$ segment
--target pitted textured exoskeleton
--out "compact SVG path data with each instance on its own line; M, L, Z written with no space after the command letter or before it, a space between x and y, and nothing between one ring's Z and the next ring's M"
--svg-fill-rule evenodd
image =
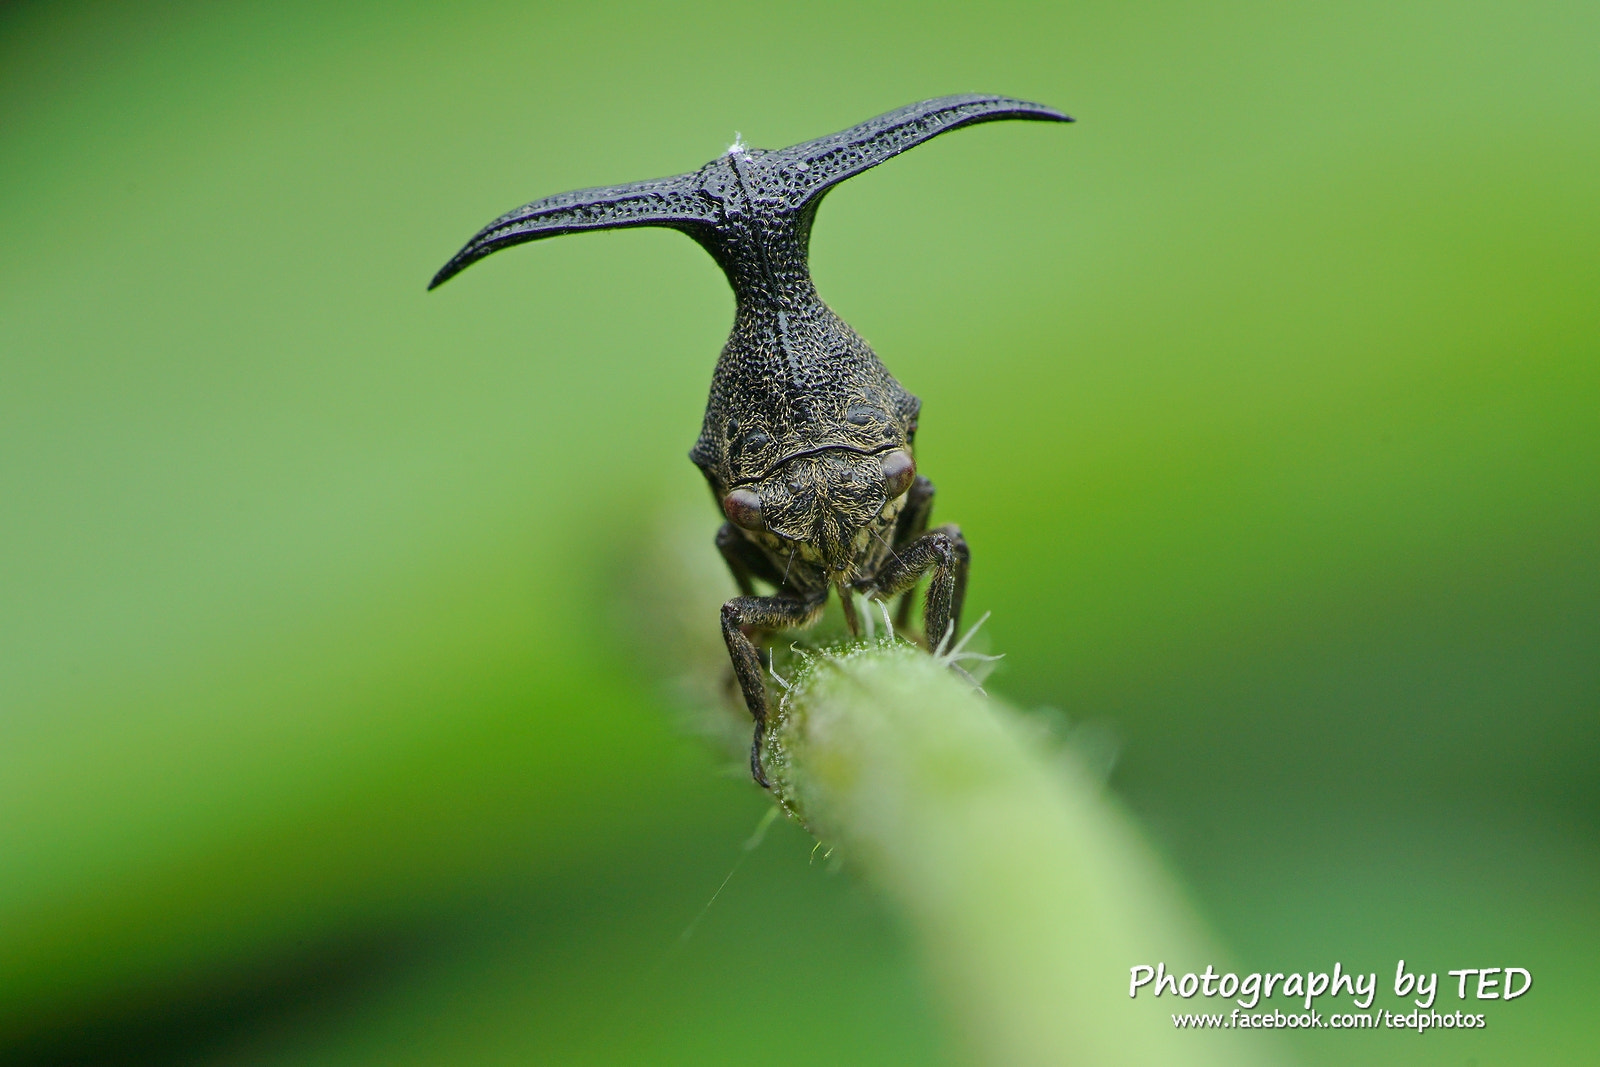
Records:
M1049 107L1000 96L961 95L913 104L830 136L771 152L737 144L695 172L668 178L560 194L520 207L486 226L432 279L431 289L491 252L527 241L578 231L644 226L676 228L694 238L722 266L736 297L735 322L714 372L703 427L689 458L702 470L726 518L715 540L741 592L722 607L722 631L743 697L756 723L749 762L756 782L767 786L761 752L768 707L758 643L773 631L807 626L819 618L831 590L838 590L851 631L859 629L852 594L885 600L904 593L898 625L909 624L910 593L924 574L934 572L926 597L924 635L933 650L958 627L970 555L958 526L928 529L935 487L916 470L913 450L920 402L896 381L865 342L820 299L810 277L807 246L818 206L829 188L939 134L968 125L1002 119L1072 121ZM772 587L771 595L757 595L756 580Z

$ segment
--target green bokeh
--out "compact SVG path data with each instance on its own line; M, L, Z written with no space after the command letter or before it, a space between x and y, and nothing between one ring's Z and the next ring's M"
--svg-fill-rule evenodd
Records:
M831 193L813 241L818 288L924 402L919 460L975 546L970 602L1008 657L996 689L1114 730L1123 752L1114 780L1246 968L1348 968L1529 966L1537 986L1475 1034L1305 1036L1292 1046L1309 1062L1576 1062L1596 1047L1600 908L1600 198L1600 7L1579 3L879 5L22 4L0 10L0 815L0 1062L617 1062L924 1063L938 1054L936 1018L893 920L787 827L739 863L763 800L681 729L629 616L648 540L685 507L715 522L687 452L732 300L704 252L664 230L588 236L506 252L431 295L425 280L482 222L540 194L693 169L734 140L779 147L933 94L995 90L1063 107L1078 125L993 124L944 138Z

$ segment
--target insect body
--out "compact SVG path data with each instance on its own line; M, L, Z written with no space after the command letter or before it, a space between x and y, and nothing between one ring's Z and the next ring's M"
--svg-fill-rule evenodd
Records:
M830 187L942 132L997 119L1071 120L1048 107L1004 97L961 95L920 102L827 137L771 152L737 145L695 172L663 179L562 194L523 206L486 226L434 277L430 289L493 251L531 240L579 231L639 226L673 227L696 239L722 267L736 296L735 323L714 372L703 427L690 456L706 477L726 519L715 540L741 591L722 608L722 629L740 688L756 724L750 766L757 783L768 785L761 761L767 699L757 644L767 633L814 623L832 590L839 591L851 630L858 628L851 593L884 600L909 591L931 570L923 630L932 649L958 626L970 556L958 527L928 528L935 488L915 470L914 447L919 401L896 381L868 346L817 294L808 269L808 241L818 205ZM756 579L774 588L772 595L756 595ZM900 606L900 626L908 623L909 597Z

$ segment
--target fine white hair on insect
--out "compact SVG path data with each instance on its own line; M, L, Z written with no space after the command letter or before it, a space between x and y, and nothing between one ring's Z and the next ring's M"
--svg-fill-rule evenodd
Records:
M741 131L736 131L734 141L728 147L726 153L728 155L742 154L746 152L748 147L743 140Z

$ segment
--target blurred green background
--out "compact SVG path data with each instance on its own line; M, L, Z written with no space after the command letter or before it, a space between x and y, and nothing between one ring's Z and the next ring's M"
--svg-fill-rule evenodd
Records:
M733 301L705 253L666 230L584 236L513 250L426 295L429 275L490 217L543 194L694 169L734 139L777 148L934 94L989 90L1047 102L1080 118L1073 128L999 123L944 137L832 193L813 240L818 288L924 402L919 459L975 548L970 602L1007 658L991 689L1115 732L1122 754L1112 779L1242 968L1377 970L1383 1007L1394 968L1529 967L1535 986L1476 1033L1302 1034L1288 1047L1308 1063L1578 1063L1600 1044L1600 775L1600 7L1591 3L1111 4L30 4L0 8L0 1039L0 1063L941 1063L938 1020L894 917L787 825L743 853L766 801L719 753L686 734L630 616L666 515L701 514L706 554L716 522L688 450Z

